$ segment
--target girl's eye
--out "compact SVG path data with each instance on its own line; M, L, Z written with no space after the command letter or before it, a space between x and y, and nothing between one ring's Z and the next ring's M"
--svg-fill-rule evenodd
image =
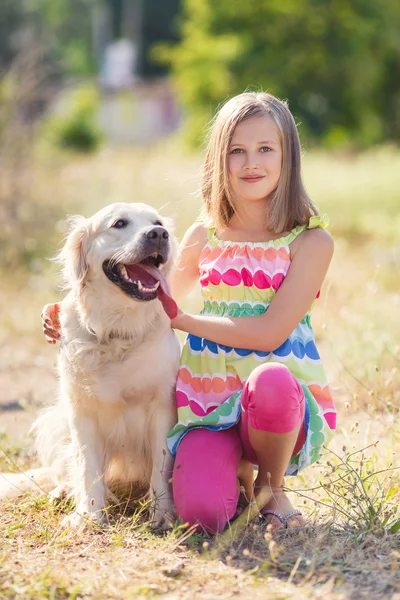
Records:
M271 151L271 148L270 148L266 146L262 147L260 149L261 152L267 152Z
M128 220L126 219L119 219L113 223L112 228L121 229L125 228L128 224Z
M231 152L231 154L238 154L242 152L242 149L240 148L234 148Z

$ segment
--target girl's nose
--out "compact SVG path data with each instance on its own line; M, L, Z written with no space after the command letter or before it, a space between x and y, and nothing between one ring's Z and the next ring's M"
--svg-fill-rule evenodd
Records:
M249 153L248 153L246 157L246 159L244 167L246 169L254 169L259 167L259 158L257 155L253 155Z

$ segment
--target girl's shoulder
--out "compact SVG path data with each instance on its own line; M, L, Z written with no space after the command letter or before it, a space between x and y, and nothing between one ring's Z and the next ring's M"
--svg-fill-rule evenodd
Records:
M326 229L329 223L328 219L325 214L323 217L317 216L311 217L307 225L299 227L296 235L291 244L291 253L292 259L300 248L307 249L312 253L322 251L333 252L333 247L334 243L331 235Z
M180 254L181 260L193 263L197 263L198 258L202 250L205 246L209 238L209 234L207 226L202 221L195 221L187 230L184 235L180 244Z
M203 221L197 220L187 229L182 239L182 244L188 245L192 245L204 247L208 240L212 229L206 225Z

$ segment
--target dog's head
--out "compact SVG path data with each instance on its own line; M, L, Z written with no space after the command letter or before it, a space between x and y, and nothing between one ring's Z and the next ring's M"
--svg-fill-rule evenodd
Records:
M66 286L79 292L87 282L95 282L104 277L106 286L112 284L114 289L136 301L143 302L159 299L170 319L176 316L177 308L169 292L166 277L173 266L177 251L177 243L172 231L171 220L161 216L153 207L140 203L132 204L118 203L106 207L88 219L80 216L70 217L70 230L65 244L60 254Z

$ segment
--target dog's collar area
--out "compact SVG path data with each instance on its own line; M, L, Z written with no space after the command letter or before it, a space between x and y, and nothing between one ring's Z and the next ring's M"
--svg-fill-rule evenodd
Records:
M132 334L124 332L119 332L115 330L111 330L108 335L106 339L107 340L120 339L130 341L128 340L133 340L134 336Z
M130 342L135 345L142 342L148 330L145 331L145 335L140 337L140 339L138 339L137 333L124 332L113 329L109 330L106 335L99 336L94 329L90 327L86 327L89 334L93 336L96 340L97 344L102 345L107 345L113 340L121 340L125 341ZM154 328L154 320L152 323L152 328Z
M127 332L120 332L117 330L110 330L107 335L99 336L94 329L89 326L86 328L89 334L96 338L98 344L108 344L110 340L118 339L122 340L131 341L135 338L134 334Z

